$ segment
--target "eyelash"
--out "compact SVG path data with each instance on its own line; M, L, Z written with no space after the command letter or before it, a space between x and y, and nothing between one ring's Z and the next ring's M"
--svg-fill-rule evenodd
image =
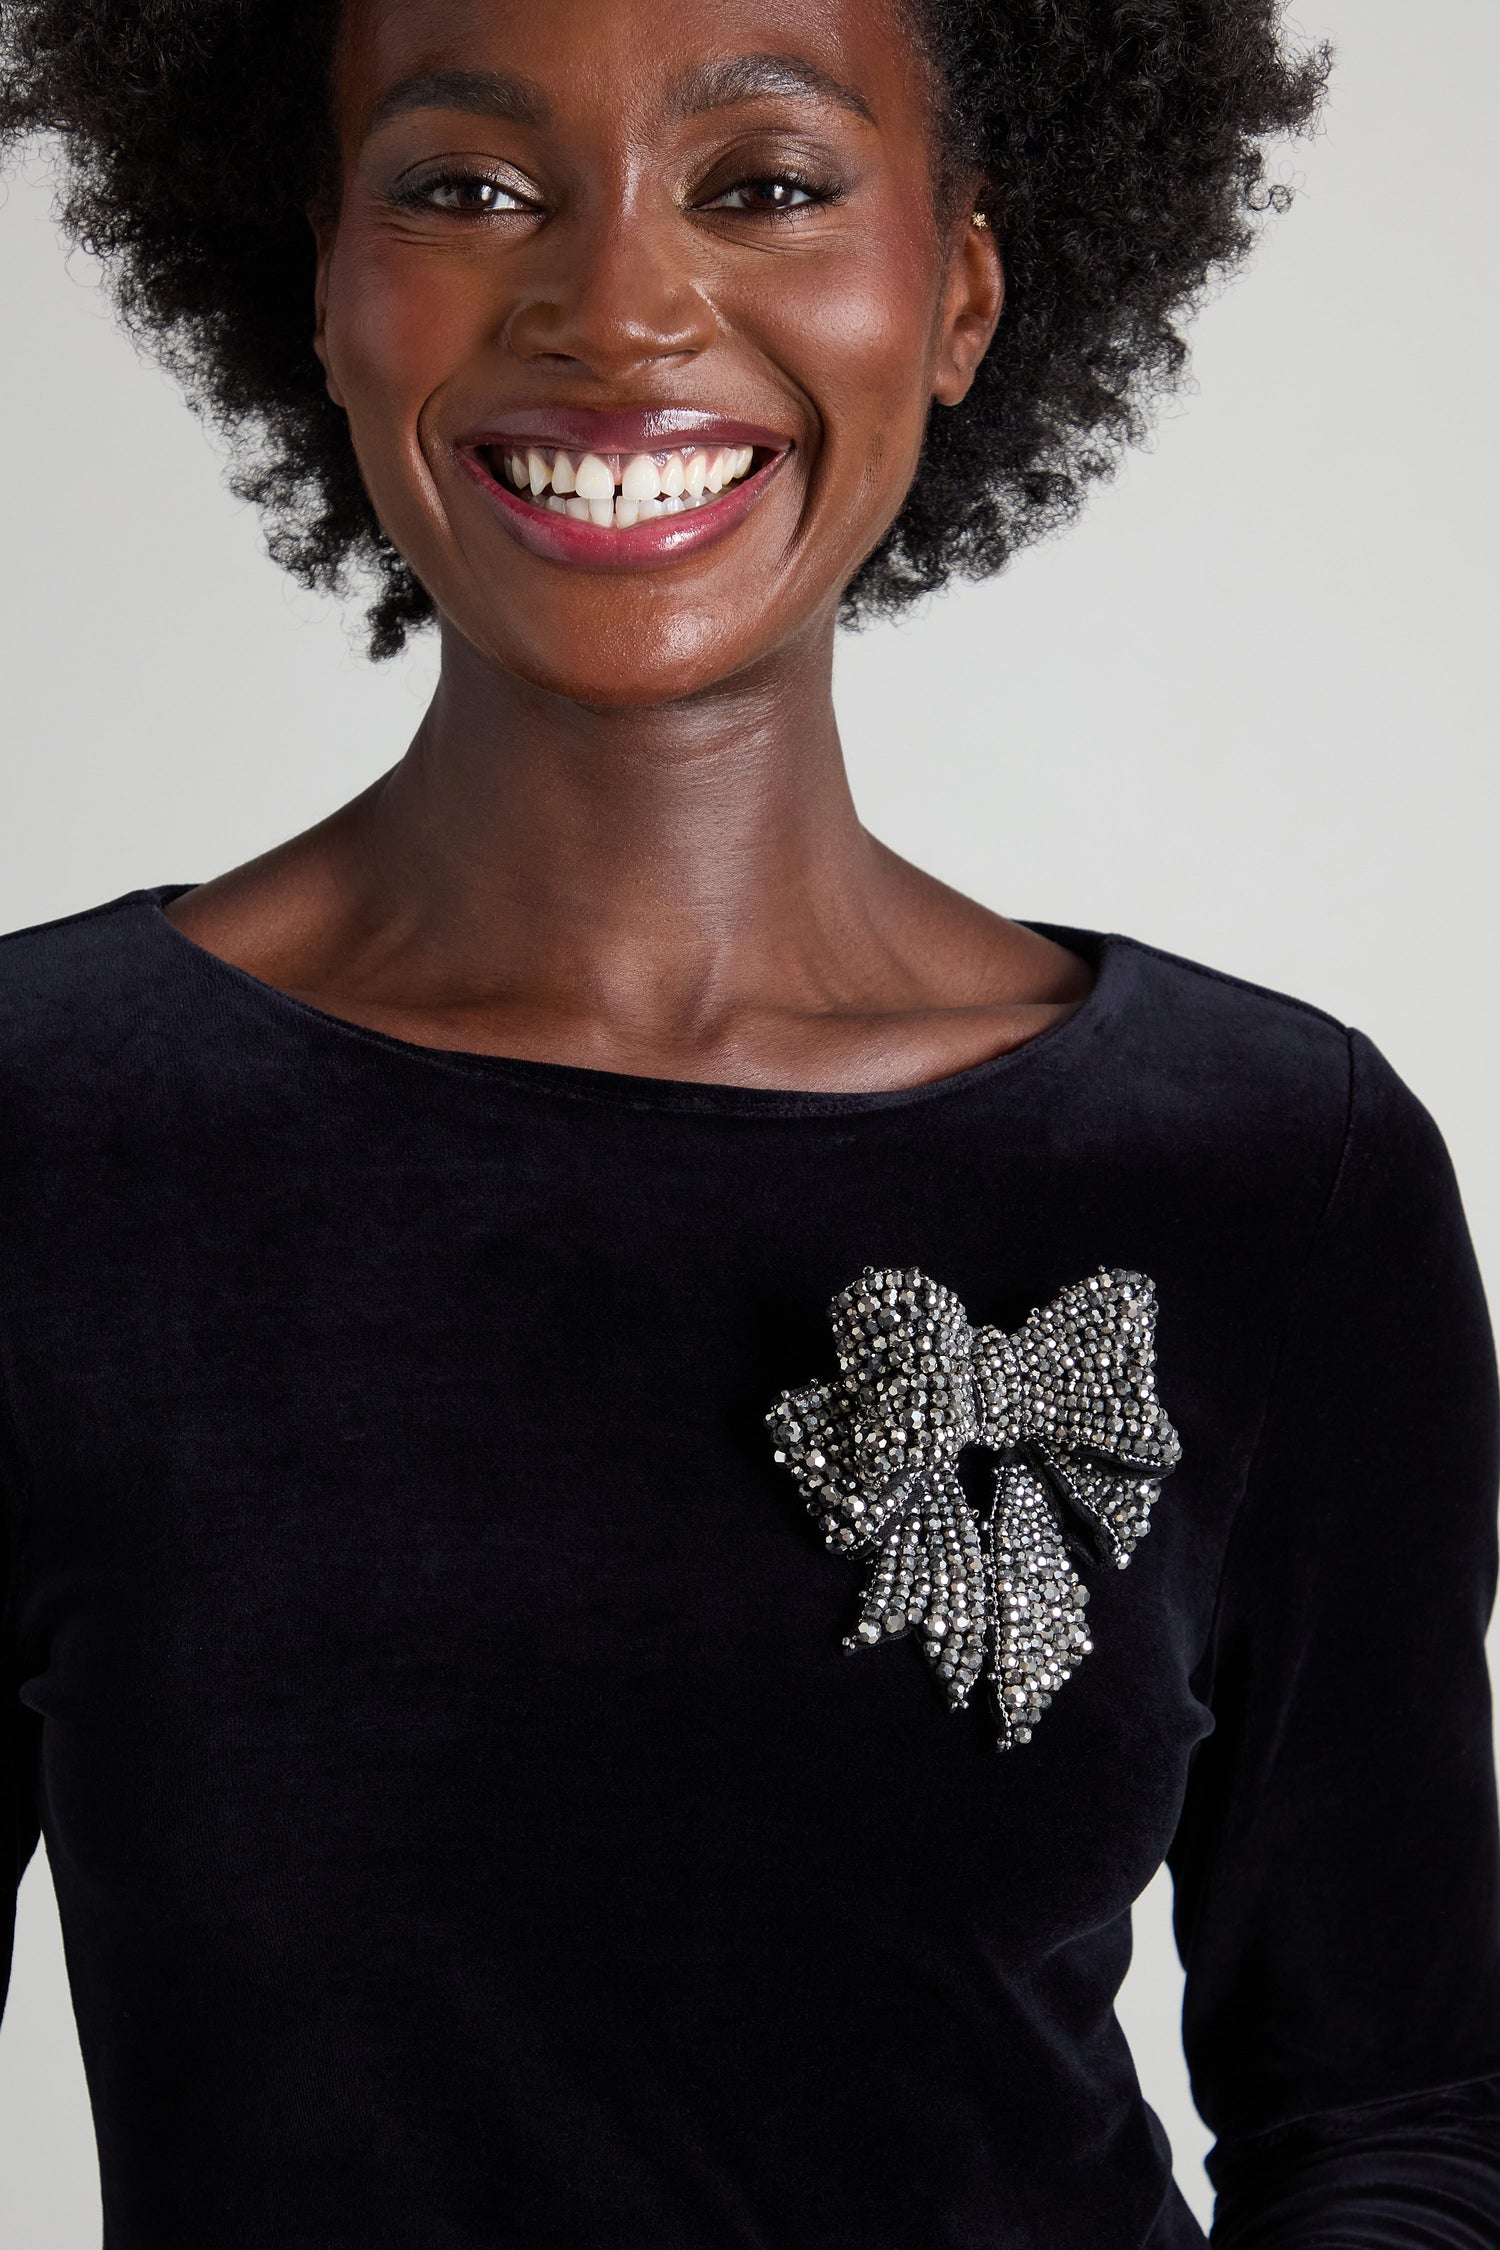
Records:
M526 200L518 191L490 174L456 167L395 187L390 200L402 209L423 213L441 211L460 218L478 219L535 213L541 206ZM794 169L786 168L762 174L749 174L696 208L702 210L729 209L726 198L753 189L788 188L801 198L798 202L766 206L754 211L741 207L743 214L780 221L800 211L827 207L841 201L844 190L837 185L818 181ZM513 200L506 206L439 204L435 199L439 190L492 190Z
M470 218L510 215L536 209L514 189L492 175L454 167L410 182L400 183L391 191L390 200L400 208L418 212L445 210L456 216ZM438 191L451 188L480 190L489 189L513 199L512 205L496 209L482 205L477 208L451 204L442 206L434 200Z
M795 191L803 198L801 202L763 208L753 215L777 219L789 216L793 211L827 207L840 201L844 190L836 185L819 181L794 169L786 168L763 174L747 176L699 208L707 209L726 208L725 197L752 189L785 187Z

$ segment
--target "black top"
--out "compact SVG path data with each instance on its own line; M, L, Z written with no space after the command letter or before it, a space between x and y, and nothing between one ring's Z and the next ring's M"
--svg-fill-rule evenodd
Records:
M1187 1978L1185 2041L1220 2196L1215 2242L1246 2250L1500 2244L1500 1868L1483 1635L1496 1580L1496 1387L1489 1327L1452 1172L1434 1124L1369 1042L1316 1011L1121 938L1050 930L1100 967L1076 1014L1014 1053L913 1091L834 1096L702 1086L428 1050L339 1022L219 962L164 919L169 885L0 945L0 1323L10 1584L3 1652L16 1875L45 1833L99 2141L108 2250L1176 2250L1200 2242L1111 2007L1130 1954L1130 1905L1167 1857ZM854 1649L870 1563L830 1553L763 1419L782 1390L840 1383L828 1301L868 1265L916 1269L953 1293L1028 1393L1030 1423L959 1457L973 1523L1002 1471L1028 1466L1048 1633L1087 1615L1066 1667L1010 1620L1012 1668L1034 1667L1028 1736L1001 1754L980 1692L955 1710L923 1655L936 1626ZM1088 1548L1089 1495L1124 1505L1108 1430L1151 1434L1150 1376L1182 1460L1136 1490L1151 1531L1123 1572ZM1156 1336L1103 1327L1047 1356L1002 1340L1102 1266ZM926 1372L966 1399L959 1321ZM1094 1450L1068 1423L1081 1398L1107 1414Z

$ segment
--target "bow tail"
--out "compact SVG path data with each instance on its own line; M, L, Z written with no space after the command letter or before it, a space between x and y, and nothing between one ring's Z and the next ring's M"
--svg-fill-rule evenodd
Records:
M913 1515L905 1516L882 1535L876 1550L875 1566L867 1586L855 1632L844 1644L849 1649L877 1645L881 1640L903 1638L921 1618L928 1588L924 1584L916 1541L912 1533Z
M1054 1503L1045 1483L1027 1463L1015 1460L997 1472L997 1501L986 1528L986 1562L994 1594L987 1666L1002 1749L1030 1741L1032 1728L1092 1645L1083 1618L1089 1594L1073 1569Z
M924 1620L924 1651L952 1706L963 1707L983 1670L992 1610L991 1586L986 1571L981 1531L958 1476L947 1466L931 1483L924 1511L923 1532L934 1591Z
M1148 1534L1150 1510L1160 1494L1162 1477L1142 1477L1112 1464L1108 1466L1075 1456L1066 1460L1053 1448L1035 1441L1035 1452L1060 1500L1084 1526L1099 1560L1120 1569L1126 1568L1138 1544Z
M924 1652L952 1705L963 1706L983 1670L993 1607L980 1528L956 1474L946 1464L929 1471L920 1481L900 1522L884 1534L856 1630L846 1645L853 1648L901 1637L915 1629L922 1633Z

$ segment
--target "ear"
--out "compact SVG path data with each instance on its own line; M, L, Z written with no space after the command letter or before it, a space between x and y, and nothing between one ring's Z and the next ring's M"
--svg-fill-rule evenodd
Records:
M939 319L939 338L932 394L937 403L954 407L965 397L998 326L1005 295L1005 275L997 233L982 205L976 214L966 200L951 237L948 274Z
M336 229L336 215L318 204L310 208L307 215L316 242L315 311L314 350L324 370L328 396L337 407L344 410L345 402L331 369L326 335L329 276Z

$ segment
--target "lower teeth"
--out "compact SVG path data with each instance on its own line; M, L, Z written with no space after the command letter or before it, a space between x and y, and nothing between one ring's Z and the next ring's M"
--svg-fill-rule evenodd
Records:
M533 504L574 520L591 522L599 527L632 528L640 523L700 508L723 496L705 493L697 496L687 494L640 501L623 500L590 502L554 494L531 496Z

